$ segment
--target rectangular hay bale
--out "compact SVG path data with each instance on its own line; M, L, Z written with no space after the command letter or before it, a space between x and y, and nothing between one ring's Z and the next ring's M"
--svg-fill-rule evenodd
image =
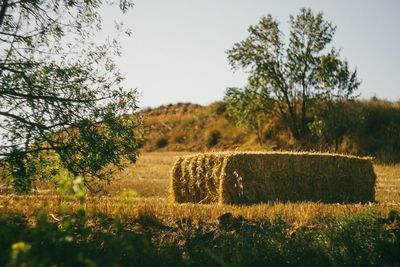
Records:
M371 159L344 155L321 153L265 152L221 152L219 153L204 153L182 157L177 160L171 171L171 181L172 197L175 202L245 204L275 201L311 201L327 203L353 203L375 201L375 188L376 176L374 172Z

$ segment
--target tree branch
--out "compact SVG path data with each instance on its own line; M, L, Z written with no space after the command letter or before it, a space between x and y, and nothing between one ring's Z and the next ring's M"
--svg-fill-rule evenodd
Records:
M0 28L1 30L2 26L6 13L8 6L8 0L3 0L0 11Z
M1 111L0 112L0 116L4 116L7 117L12 118L18 121L28 125L33 126L41 130L50 130L56 127L58 127L66 125L65 123L59 123L47 126L47 125L42 124L35 122L30 121L20 116L13 114Z

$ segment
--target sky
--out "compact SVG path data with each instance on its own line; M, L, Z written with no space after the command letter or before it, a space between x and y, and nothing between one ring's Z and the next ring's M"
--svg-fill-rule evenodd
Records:
M282 31L287 37L289 14L296 15L302 7L310 8L315 12L323 12L325 19L332 22L337 28L332 45L341 50L341 58L348 60L351 69L357 68L359 78L362 82L359 91L361 98L369 98L373 96L389 100L400 101L400 0L320 0L316 1L296 0L140 0L134 0L135 5L125 16L116 8L107 7L103 9L104 29L102 34L112 33L113 20L124 21L124 25L132 29L132 37L121 39L122 57L115 59L125 77L124 86L130 88L137 88L140 93L139 103L140 107L154 107L164 104L183 102L190 102L205 105L222 99L227 87L240 87L246 84L247 75L241 71L233 72L228 62L226 51L248 36L248 27L257 23L261 17L270 14L279 21Z

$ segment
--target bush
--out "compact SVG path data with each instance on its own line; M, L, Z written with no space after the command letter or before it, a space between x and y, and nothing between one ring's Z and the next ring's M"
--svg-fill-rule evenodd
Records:
M49 222L46 214L40 214L37 218L35 226L30 227L24 219L17 216L10 217L2 215L0 219L0 233L8 233L2 236L0 243L0 250L0 266L129 266L133 265L142 266L158 266L162 264L161 258L156 257L156 251L147 237L143 234L137 233L124 228L118 220L109 220L100 216L91 219L91 224L84 212L80 211L79 213L67 216L58 224ZM14 225L16 220L18 224Z
M175 143L182 144L184 144L187 138L185 135L179 135L177 136L176 136L174 140L175 140Z
M305 226L294 228L279 215L269 220L251 221L230 215L232 224L216 226L190 220L180 221L173 228L151 223L152 227L145 228L147 221L139 227L133 227L132 219L126 222L100 216L89 217L81 211L61 218L59 222L48 222L46 214L39 214L33 227L29 225L27 219L20 215L4 214L0 215L0 266L400 266L400 217L397 211L391 211L386 219L371 212L355 216L338 218L322 217ZM160 232L163 227L169 231Z
M400 106L390 102L380 101L375 100L362 103L363 117L363 121L362 126L358 128L354 134L352 139L357 145L360 154L376 156L378 160L388 163L395 162L400 162Z
M223 101L218 101L213 103L209 105L209 107L213 114L218 115L220 115L226 112L226 103Z
M373 213L368 213L357 216L344 218L321 218L312 225L294 229L282 217L278 216L272 219L255 222L247 222L235 217L232 219L240 222L239 224L212 230L205 228L198 224L186 224L171 243L169 248L177 248L189 266L398 266L400 262L400 228L399 221L391 221L387 219L383 219Z
M156 142L156 147L159 148L163 148L167 146L168 144L168 139L164 137L159 138Z
M220 131L216 130L213 130L207 134L207 147L210 148L216 146L219 142L221 138L221 134Z

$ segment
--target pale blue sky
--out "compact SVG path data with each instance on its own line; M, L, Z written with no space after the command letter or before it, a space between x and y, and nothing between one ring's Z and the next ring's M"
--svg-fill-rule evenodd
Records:
M359 76L362 81L359 91L364 99L373 96L393 100L400 100L400 0L329 0L308 1L302 0L196 0L134 0L136 6L124 16L115 9L107 8L104 13L105 32L109 31L107 24L116 19L122 19L133 31L133 36L122 40L123 56L116 61L126 77L125 86L138 89L141 93L140 102L141 107L180 102L189 102L205 104L222 99L226 88L232 86L243 86L246 82L246 75L240 72L233 73L227 61L226 51L247 36L247 30L250 25L257 23L260 17L270 14L280 21L283 31L287 34L289 14L296 14L301 7L309 7L315 12L322 11L326 19L338 26L333 42L334 47L341 49L341 57L348 60L352 68L357 67Z

